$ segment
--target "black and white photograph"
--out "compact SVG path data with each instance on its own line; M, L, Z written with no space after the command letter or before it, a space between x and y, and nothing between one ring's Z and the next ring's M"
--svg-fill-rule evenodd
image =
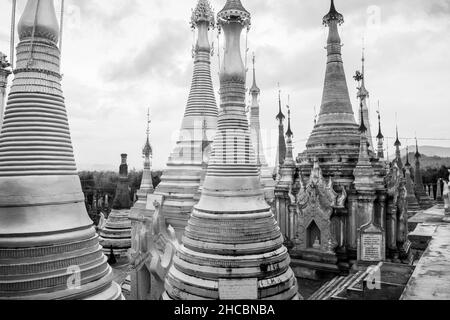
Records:
M259 316L287 320L286 311L274 301L290 301L286 306L296 311L314 301L345 303L349 301L450 301L450 77L450 0L0 0L0 298L6 306L13 301L85 300L96 301L156 301L171 320Z

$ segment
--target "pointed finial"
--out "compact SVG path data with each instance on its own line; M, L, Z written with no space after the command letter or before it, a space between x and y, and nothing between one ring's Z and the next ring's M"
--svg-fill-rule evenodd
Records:
M417 134L416 135L415 139L416 143L416 152L415 156L417 159L421 157L421 155L419 151L418 143Z
M344 20L343 15L338 12L337 11L335 7L334 0L331 0L330 10L328 14L323 18L323 24L326 26L331 25L329 24L333 21L335 21L340 25L344 23Z
M408 142L407 140L406 151L406 162L405 166L408 166L406 167L410 166L409 157L409 149Z
M254 52L253 53L253 58L252 56L253 66L253 84L250 90L250 93L253 94L258 94L260 93L260 89L258 87L256 83L256 56Z
M192 10L191 23L191 28L194 29L201 23L204 22L208 24L208 28L209 28L213 29L215 25L215 19L213 10L208 0L199 0L195 9Z
M378 116L379 132L378 131L377 139L381 140L384 139L384 135L382 134L381 125L381 118L380 107L380 103L378 100L378 108L377 112Z
M276 119L280 121L280 125L282 123L285 118L285 116L282 112L281 101L281 94L280 83L278 83L278 92L279 108L279 112L277 116L276 115Z
M292 138L293 137L293 133L291 129L291 118L290 101L290 95L288 95L288 105L286 106L288 111L288 128L286 134L286 135L288 138Z
M150 108L148 108L147 113L147 125L146 134L147 136L145 145L142 152L144 157L149 158L152 154L152 148L150 144L150 138L149 140L150 132L150 126L151 122L150 115Z
M364 122L363 105L362 101L360 104L361 121L361 123L359 129L359 130L361 133L365 133L367 132L367 128Z
M398 123L397 118L397 113L395 114L396 124L396 140L394 144L395 147L400 147L402 145L399 139Z

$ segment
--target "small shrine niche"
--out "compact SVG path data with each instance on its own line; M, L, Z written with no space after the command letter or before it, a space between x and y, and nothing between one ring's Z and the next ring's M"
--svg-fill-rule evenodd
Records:
M317 249L321 247L321 242L322 244L321 237L321 232L315 221L312 221L308 228L307 229L306 238L307 236L307 248L310 249Z

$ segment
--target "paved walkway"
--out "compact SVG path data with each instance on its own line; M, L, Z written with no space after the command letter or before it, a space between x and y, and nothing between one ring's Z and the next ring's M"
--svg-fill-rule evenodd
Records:
M429 210L420 213L413 219L422 224L422 227L428 226L427 229L432 230L428 227L435 227L429 247L424 253L417 265L415 270L400 300L450 300L450 224L441 222L444 215L443 207L437 206Z

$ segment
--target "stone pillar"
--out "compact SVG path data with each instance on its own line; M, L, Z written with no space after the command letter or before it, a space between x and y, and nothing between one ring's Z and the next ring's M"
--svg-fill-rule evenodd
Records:
M442 179L440 178L439 180L438 178L437 185L436 200L440 203L444 202L443 201L442 188Z
M444 185L443 192L444 203L445 215L444 222L450 223L450 182L448 181L444 181ZM450 174L450 169L449 172ZM450 181L450 176L449 179Z

